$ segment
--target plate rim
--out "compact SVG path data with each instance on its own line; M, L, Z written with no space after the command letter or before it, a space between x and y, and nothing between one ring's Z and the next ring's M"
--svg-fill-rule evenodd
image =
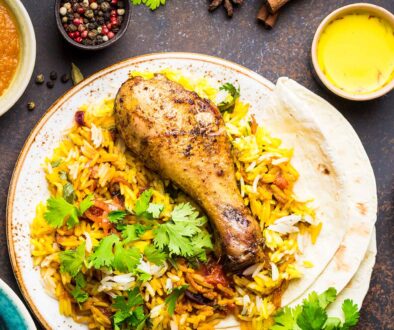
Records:
M126 59L113 64L94 73L67 91L54 102L44 113L32 129L26 139L16 161L11 178L8 191L6 205L6 232L8 252L11 264L17 284L28 307L35 317L45 329L52 329L49 325L34 303L22 278L21 272L15 252L14 240L12 234L12 225L13 205L15 197L16 186L19 178L22 166L31 147L34 142L35 138L42 128L54 113L58 110L60 106L77 93L89 85L95 80L129 65L158 60L167 60L171 59L192 60L214 64L233 70L250 78L269 89L273 90L274 84L261 75L246 67L231 61L214 56L189 52L162 52L141 55Z

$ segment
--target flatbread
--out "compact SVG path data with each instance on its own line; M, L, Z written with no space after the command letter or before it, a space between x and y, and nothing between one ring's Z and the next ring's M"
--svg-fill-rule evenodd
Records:
M343 319L343 314L341 308L342 304L345 299L350 299L357 304L360 310L365 297L368 291L370 283L372 273L376 258L377 251L376 240L376 232L374 229L371 240L364 258L361 263L355 275L338 296L335 302L330 305L328 309L328 315L338 317Z
M336 149L337 145L330 137L330 133L327 129L327 125L320 122L313 112L314 108L308 105L303 98L304 93L300 95L282 84L287 80L280 79L271 97L262 104L260 108L252 107L252 111L258 123L269 131L273 136L281 139L284 147L293 149L294 153L291 163L301 175L293 189L297 198L305 201L312 200L309 205L315 209L317 221L322 223L322 229L315 244L311 243L309 236L305 236L303 249L303 253L297 260L298 267L303 273L302 278L291 282L282 297L282 304L287 305L303 294L323 271L338 249L344 237L348 224L350 199L345 192L345 173ZM304 261L312 262L313 267L309 268L304 267Z
M330 143L334 145L333 150L341 160L340 166L345 178L344 190L348 200L347 231L335 255L325 269L308 290L321 292L330 287L335 287L340 293L354 275L363 259L370 241L376 220L377 207L376 186L374 174L368 157L355 131L342 115L330 104L318 96L289 78L280 78L277 84L276 91L281 99L285 100L286 104L292 106L297 111L308 111L314 119L325 131L330 140ZM291 303L294 305L299 303L307 296L307 291ZM282 304L287 304L288 300L284 299Z

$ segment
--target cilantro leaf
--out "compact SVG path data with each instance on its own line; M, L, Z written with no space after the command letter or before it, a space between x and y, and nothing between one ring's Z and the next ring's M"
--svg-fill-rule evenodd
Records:
M221 113L227 111L232 112L235 104L236 98L237 100L240 96L240 87L236 88L233 84L229 83L224 83L219 89L219 90L223 90L227 92L231 96L229 100L224 101L217 105Z
M59 256L60 260L60 271L63 273L68 273L73 277L75 277L80 271L82 267L85 257L85 240L77 249L73 250L68 250L60 252Z
M324 309L330 304L336 300L337 295L337 291L335 288L331 287L324 292L322 294L318 295L319 305Z
M327 319L327 314L325 310L319 306L318 302L308 302L303 304L303 310L297 318L296 322L299 327L304 330L321 330Z
M78 217L83 215L83 214L89 207L93 205L93 195L89 195L80 203L80 207L78 208L74 205L70 203L63 197L50 197L47 201L47 210L44 215L44 218L49 225L55 228L63 227L65 219L69 229L80 222ZM71 188L66 188L70 191Z
M138 330L142 330L144 328L147 317L144 313L143 304L143 300L138 288L136 286L132 291L128 291L128 295L127 299L123 296L118 296L114 299L114 303L112 306L117 310L114 316L113 320L115 329L120 329L120 326L125 326L126 328L130 328Z
M74 202L75 198L75 191L73 185L69 182L67 182L63 187L63 197L67 202L71 204Z
M79 288L84 288L86 285L86 281L83 274L80 271L75 277L76 286L81 287Z
M187 257L193 257L201 255L202 259L204 259L206 248L213 248L209 234L205 231L202 228L207 221L205 217L198 217L199 214L197 210L190 205L190 203L182 203L175 207L171 214L172 220L159 225L155 230L154 244L160 250L168 252L170 256L175 254L176 255Z
M163 264L167 257L166 253L162 252L157 249L152 245L147 245L144 250L144 254L148 261L149 261L159 266Z
M93 207L93 196L94 195L90 194L82 200L79 206L79 215L82 216L92 205Z
M152 10L152 11L156 9L161 5L165 5L166 1L167 0L131 0L133 5L140 5L141 3L145 5Z
M341 321L339 318L335 317L328 317L326 322L323 328L325 329L323 330L340 330L341 328Z
M240 87L237 88L232 84L228 82L224 84L218 89L220 90L224 90L228 92L234 99L236 99L240 97Z
M135 206L133 210L136 215L139 216L143 215L147 210L148 209L150 200L153 194L153 190L151 189L147 189L140 195L136 202Z
M126 244L136 240L147 230L151 227L138 224L132 224L134 225L129 225L125 226L122 232L123 243Z
M113 223L117 223L123 220L124 220L125 217L127 213L125 211L121 210L117 210L109 212L108 216L108 220Z
M188 285L182 285L184 286L176 287L174 288L171 293L165 300L165 304L168 305L168 311L171 316L173 315L176 307L176 303L178 299L184 292L188 287Z
M275 323L269 330L343 330L347 330L354 326L358 323L359 317L358 307L352 300L346 299L342 305L342 309L345 321L342 325L340 318L327 316L325 309L336 299L337 293L336 289L331 287L324 292L320 294L313 291L308 295L307 299L304 299L302 304L295 307L294 308L286 307L280 310L279 311L274 318Z
M56 228L62 227L66 218L69 223L70 224L79 222L78 217L78 209L73 205L67 202L64 198L60 197L56 198L51 196L47 201L47 210L44 215L44 217L48 224L53 227Z
M296 323L296 320L298 316L302 311L302 306L300 305L295 307L296 308L285 307L278 312L274 319L276 323L269 329L274 330L298 330L300 329Z
M150 203L148 207L146 212L150 214L154 219L158 219L159 218L161 213L164 208L164 205L162 204L158 204Z
M89 261L89 265L93 266L94 268L98 269L102 267L111 267L114 260L114 256L113 247L115 243L119 242L119 238L116 234L112 234L103 238L100 242L98 246L94 251L94 253L90 256Z
M353 303L353 301L349 299L345 299L342 305L342 310L344 315L345 321L343 327L346 329L350 327L355 326L358 322L360 317L357 304Z
M154 243L157 248L163 250L167 247L171 255L173 254L188 257L190 257L194 255L192 247L191 247L189 238L182 234L182 227L172 223L164 223L159 226L155 231Z
M77 303L82 303L86 301L88 299L89 295L83 290L79 287L77 286L76 288L71 291L71 294Z
M140 251L136 247L128 248L124 248L121 242L117 242L115 246L115 250L114 259L112 264L115 269L121 272L125 273L129 273L135 271L137 265L140 263L141 255Z

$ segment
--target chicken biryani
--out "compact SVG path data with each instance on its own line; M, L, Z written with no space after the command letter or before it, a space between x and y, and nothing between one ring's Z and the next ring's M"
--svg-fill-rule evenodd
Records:
M59 302L59 312L92 329L213 329L221 327L221 323L231 315L240 322L242 329L269 329L273 323L272 318L281 305L281 297L291 280L302 278L304 269L314 266L313 260L303 262L303 270L295 262L302 253L302 242L308 240L314 244L322 227L308 201L298 200L293 189L300 175L291 163L293 151L281 146L281 141L259 125L249 111L247 100L241 99L241 90L230 82L217 86L205 78L188 76L180 72L165 69L160 75L211 104L220 111L229 145L231 160L242 205L256 222L262 257L257 258L238 268L226 262L227 249L223 254L223 237L215 222L209 217L200 199L192 198L180 186L151 168L149 163L127 148L125 141L117 128L114 99L105 99L95 104L83 105L76 109L74 125L64 133L64 138L43 165L51 197L44 203L39 204L31 228L32 257L41 274L46 291ZM129 76L147 81L158 75L148 72L131 72Z

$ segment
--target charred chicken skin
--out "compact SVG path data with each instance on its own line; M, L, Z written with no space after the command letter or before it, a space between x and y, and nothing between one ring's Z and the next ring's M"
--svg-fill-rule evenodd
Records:
M116 126L129 149L144 162L147 167L173 182L196 201L204 209L220 240L220 254L226 268L233 271L238 271L262 259L261 245L262 235L258 224L244 204L236 183L234 166L231 154L230 145L223 120L217 107L209 101L201 98L194 92L188 91L178 84L161 75L156 75L152 79L146 80L141 77L131 78L122 85L116 97L115 106Z

